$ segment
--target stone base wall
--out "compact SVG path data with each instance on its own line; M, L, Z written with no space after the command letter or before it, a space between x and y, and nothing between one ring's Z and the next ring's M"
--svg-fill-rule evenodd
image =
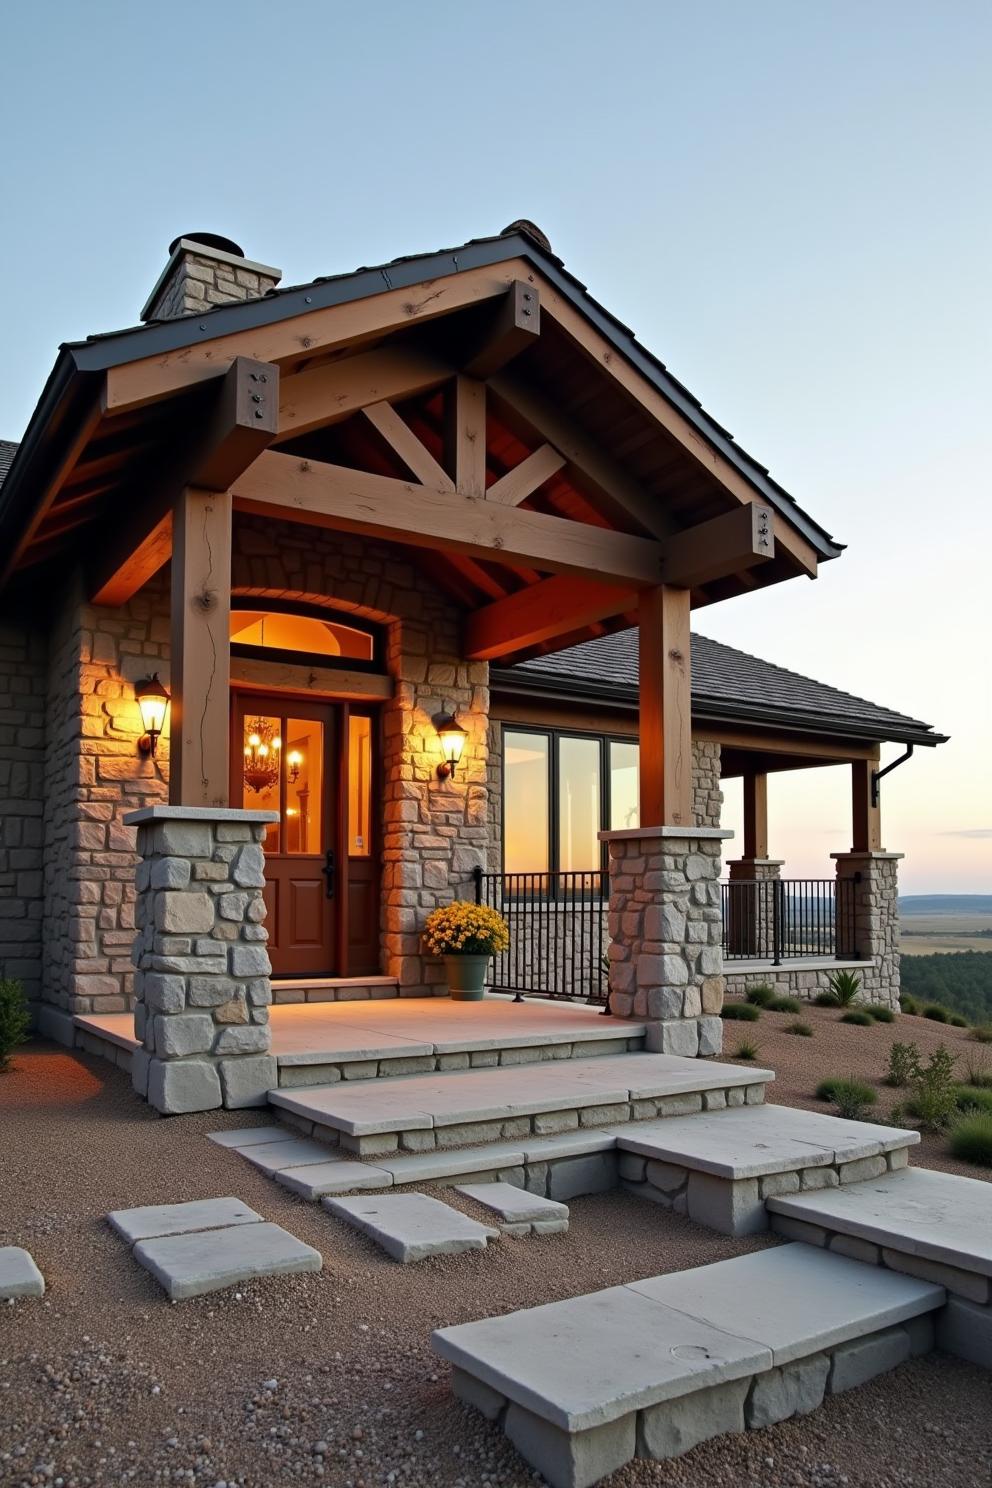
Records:
M836 963L822 968L797 971L781 967L762 970L744 970L736 962L725 962L725 994L727 998L742 998L752 987L765 986L773 988L777 995L793 997L810 1002L821 992L829 990L829 978L839 966L851 970L862 979L863 991L858 1000L867 1002L882 1001L871 996L874 968L872 963ZM889 1006L885 1000L882 1005Z
M163 807L134 814L128 824L137 827L137 928L132 955L136 969L135 1035L143 1046L131 1056L134 1088L164 1114L266 1104L266 1092L277 1084L276 1060L270 1055L269 1012L271 993L263 895L265 823L276 819L273 813Z
M903 855L883 852L834 854L839 886L843 880L854 880L852 925L839 928L839 938L857 948L859 959L870 961L873 966L862 975L861 1000L888 1007L897 1012L899 1008L900 967L898 895L898 865Z
M631 833L606 833L610 856L609 963L610 1009L614 1017L648 1019L648 1049L691 1056L718 1053L722 1045L722 1024L719 1014L723 998L722 930L719 880L722 833L715 829L650 828Z
M0 977L19 980L34 1013L41 994L42 981L43 855L43 830L45 755L46 642L41 632L29 624L0 619L0 885Z

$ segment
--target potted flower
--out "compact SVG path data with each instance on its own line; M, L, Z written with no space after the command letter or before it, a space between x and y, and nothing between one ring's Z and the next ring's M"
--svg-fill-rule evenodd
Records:
M427 948L444 959L450 996L455 1000L480 1000L483 996L489 961L493 955L506 950L509 944L508 926L502 916L491 907L467 901L456 901L433 910L426 920L424 939Z

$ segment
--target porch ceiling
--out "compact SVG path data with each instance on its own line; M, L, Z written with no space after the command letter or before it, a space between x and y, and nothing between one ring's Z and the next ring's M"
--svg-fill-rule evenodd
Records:
M387 274L366 284L364 296L301 307L299 291L283 291L256 305L220 308L196 319L198 326L151 326L63 353L0 502L0 527L8 539L8 574L37 590L38 572L78 558L95 565L126 516L148 513L150 486L161 483L162 457L182 450L215 409L219 376L243 355L271 363L280 389L278 423L271 433L271 449L312 463L372 474L412 486L411 509L417 506L418 484L504 507L491 534L459 543L443 523L436 533L404 534L401 522L377 534L417 548L417 558L451 597L479 619L476 654L518 658L625 627L635 618L638 590L651 582L683 582L697 607L816 569L817 562L840 551L686 394L640 347L531 239L518 233L499 240L477 268L462 269L398 291ZM453 379L469 371L485 389L483 487L474 493L455 484L444 407ZM773 535L766 554L753 551L743 527L716 527L706 550L728 549L719 562L701 570L690 532L766 501ZM641 539L618 550L623 562L557 562L556 536L568 526ZM506 315L523 286L540 301L540 329ZM548 533L532 554L514 550L503 534L515 528ZM195 338L195 347L148 355L161 336ZM175 461L176 481L191 480L191 465ZM153 554L168 556L167 532ZM563 573L589 581L580 590ZM530 514L562 524L535 525ZM494 650L493 633L509 636Z

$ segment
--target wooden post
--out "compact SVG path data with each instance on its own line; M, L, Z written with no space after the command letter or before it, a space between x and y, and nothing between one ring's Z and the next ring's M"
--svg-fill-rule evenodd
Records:
M852 852L873 852L882 850L880 817L880 806L872 804L872 775L879 765L877 759L853 761L851 765L852 781Z
M744 826L743 857L748 860L768 858L768 822L767 795L768 775L762 772L744 774L743 786Z
M476 379L459 375L452 382L445 409L446 423L445 438L448 472L461 495L480 500L486 495L486 384Z
M660 586L642 591L639 601L640 653L639 714L640 751L640 814L641 826L692 826L692 752L690 674L690 590Z
M229 798L230 599L232 502L230 493L185 487L177 501L173 516L171 623L171 689L170 804L192 806L228 806Z

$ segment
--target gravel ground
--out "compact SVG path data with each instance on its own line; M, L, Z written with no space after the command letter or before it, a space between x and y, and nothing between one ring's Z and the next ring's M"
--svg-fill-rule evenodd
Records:
M19 1052L13 1070L0 1078L0 1120L4 1136L0 1241L31 1249L47 1279L46 1299L12 1304L0 1311L0 1483L14 1485L190 1484L221 1488L321 1483L347 1488L515 1485L538 1481L496 1429L451 1398L445 1369L429 1348L430 1329L774 1245L770 1236L730 1240L620 1193L575 1200L568 1236L501 1241L489 1250L402 1268L320 1209L297 1200L234 1155L203 1139L209 1129L267 1123L264 1112L160 1119L133 1096L126 1076L101 1061L38 1044ZM612 1488L733 1483L736 1488L938 1488L987 1488L992 1478L992 1420L989 1375L957 1361L933 1357L916 1361L798 1422L711 1443L672 1463L633 1463L607 1481ZM172 1306L103 1221L110 1208L234 1194L323 1251L326 1269L320 1275L273 1279ZM890 1030L842 1029L881 1046ZM771 1055L771 1014L759 1030ZM816 1041L781 1036L788 1047L814 1045Z

